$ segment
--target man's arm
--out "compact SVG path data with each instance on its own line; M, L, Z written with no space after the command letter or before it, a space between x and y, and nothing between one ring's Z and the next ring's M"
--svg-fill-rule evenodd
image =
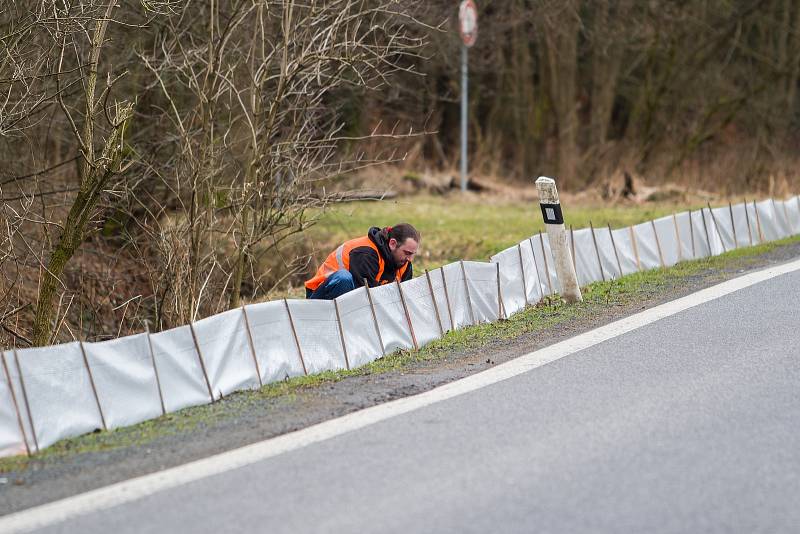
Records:
M363 281L366 277L369 288L379 285L375 279L378 273L379 265L377 253L371 247L358 247L350 251L350 259L349 270L354 279L355 287L360 287L364 285Z

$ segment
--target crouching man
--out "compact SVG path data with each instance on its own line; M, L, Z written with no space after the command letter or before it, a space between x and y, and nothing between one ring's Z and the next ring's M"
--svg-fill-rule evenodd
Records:
M369 288L397 281L404 281L412 278L412 261L417 251L420 241L420 234L411 224L401 223L394 226L381 229L377 227L370 228L366 236L347 241L331 252L312 278L305 282L306 297L312 299L333 299L358 287L363 286L365 279Z

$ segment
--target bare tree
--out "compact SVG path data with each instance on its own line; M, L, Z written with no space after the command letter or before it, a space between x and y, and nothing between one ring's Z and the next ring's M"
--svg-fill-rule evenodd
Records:
M324 187L330 180L347 172L395 159L393 154L343 156L340 147L364 137L346 135L336 104L337 92L377 88L386 82L387 76L400 69L411 70L411 61L423 41L408 29L416 22L407 11L400 11L397 2L382 0L356 2L349 0L302 3L291 0L241 0L224 3L211 2L200 17L194 6L169 18L162 38L151 53L140 55L162 93L170 122L170 140L179 147L168 160L151 162L174 197L179 212L168 219L154 213L147 233L158 237L161 263L171 275L161 278L155 294L171 293L175 322L194 320L198 314L238 306L246 273L252 289L260 285L259 258L279 253L280 242L311 225L316 214L332 197ZM374 131L368 137L397 137L399 133Z
M47 60L55 85L55 100L68 123L78 154L77 192L72 201L65 219L59 224L60 232L45 257L33 327L33 343L40 346L51 342L55 313L55 299L62 286L61 277L65 267L83 241L96 208L113 177L124 172L130 164L126 161L125 130L133 114L133 102L128 100L116 101L113 94L115 84L123 73L116 74L110 69L102 69L101 54L108 46L107 34L109 26L118 23L114 16L119 4L116 0L107 2L91 1L72 2L66 1L41 2L51 14L48 26L55 40L55 46ZM75 97L67 99L65 95L73 92Z

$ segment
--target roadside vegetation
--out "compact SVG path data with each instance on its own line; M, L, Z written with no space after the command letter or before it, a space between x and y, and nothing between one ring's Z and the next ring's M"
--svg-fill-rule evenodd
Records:
M565 305L558 297L549 298L516 314L507 320L465 328L448 334L417 351L399 351L352 370L330 371L310 376L297 377L267 385L258 390L236 393L213 404L189 408L132 426L105 432L98 432L61 441L30 458L23 456L0 459L0 473L19 472L44 461L53 461L79 454L107 451L129 447L144 447L161 437L180 434L200 428L211 427L218 421L239 416L248 408L276 399L289 402L304 392L351 377L402 372L421 365L433 365L446 358L453 359L492 343L557 328L570 322L590 318L610 308L669 299L690 280L700 279L707 284L729 278L730 274L758 263L761 256L781 246L800 242L800 236L779 241L735 250L719 256L680 263L674 267L640 272L615 280L594 283L583 288L584 302L574 305Z

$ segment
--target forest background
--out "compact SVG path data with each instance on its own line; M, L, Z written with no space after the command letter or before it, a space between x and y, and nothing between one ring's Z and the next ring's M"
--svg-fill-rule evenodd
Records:
M307 233L318 219L351 191L375 188L385 176L453 176L459 155L460 42L457 32L457 3L452 1L336 0L140 0L0 0L0 343L3 347L38 345L77 339L97 340L146 329L163 330L264 297L277 288L298 287L320 253ZM800 2L785 0L610 1L606 0L499 0L479 2L479 37L470 54L469 128L471 176L508 188L521 187L539 174L557 176L563 192L597 191L604 202L616 202L614 185L625 174L646 185L712 191L722 197L746 194L785 195L797 186L800 56Z

